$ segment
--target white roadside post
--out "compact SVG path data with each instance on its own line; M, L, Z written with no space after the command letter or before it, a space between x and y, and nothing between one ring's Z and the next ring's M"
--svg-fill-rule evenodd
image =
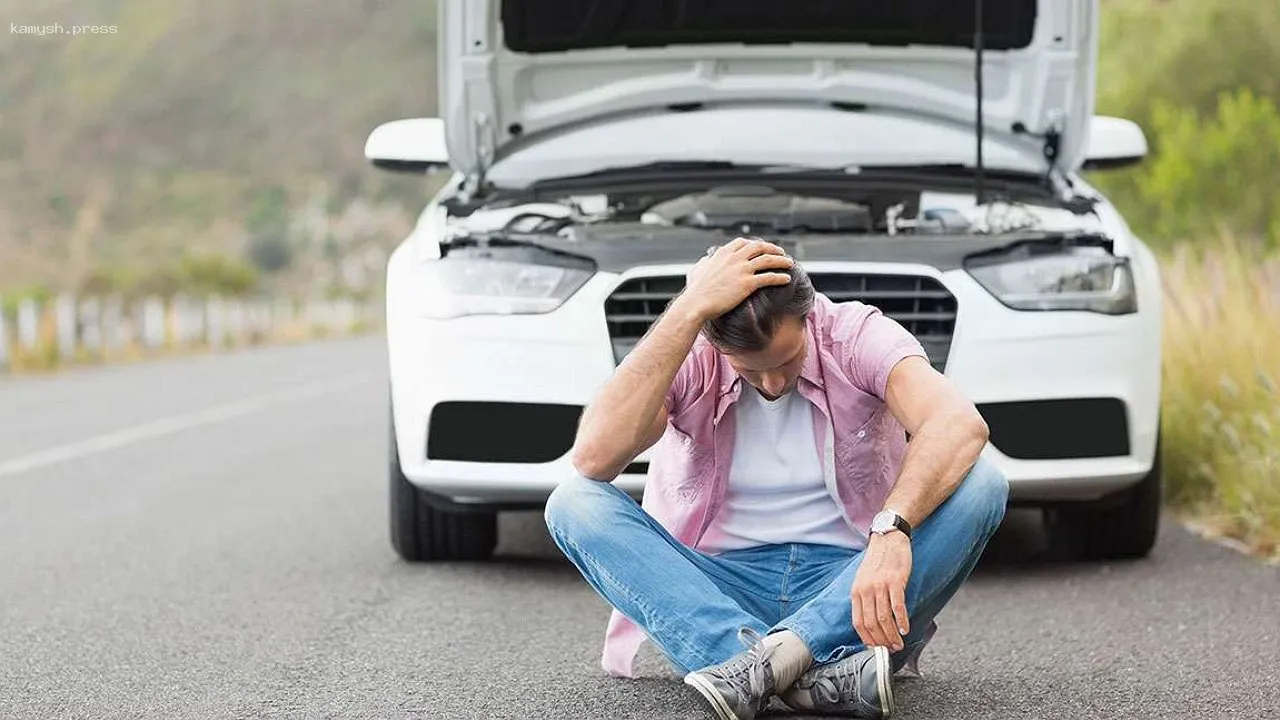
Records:
M271 304L268 299L262 298L257 303L259 330L260 336L264 344L271 342L273 333L273 318Z
M227 325L232 344L237 346L243 344L244 310L241 300L236 299L230 302L227 317Z
M332 330L332 301L325 299L315 301L315 306L317 317L317 323L326 334Z
M190 330L187 340L187 345L197 345L204 339L205 333L206 315L204 311L204 304L198 299L194 299L186 306L186 311L188 318L188 323Z
M203 312L198 300L184 296L180 296L174 300L173 314L175 321L175 336L180 346L184 348L194 345L203 335Z
M287 328L288 322L288 311L287 300L281 298L277 298L272 305L271 311L272 315L271 323L273 339L279 339L279 335L283 333Z
M349 335L354 335L358 319L358 308L356 302L351 298L345 298L342 302L343 333Z
M58 296L55 302L55 315L56 333L59 355L62 360L68 360L74 357L77 348L76 305L74 296L65 293Z
M82 343L85 349L95 358L100 357L103 349L102 314L102 302L97 298L90 298L81 302L79 308L79 321Z
M325 324L330 335L335 334L338 328L337 303L334 299L327 299L324 303Z
M205 341L210 348L215 350L223 348L225 342L225 309L221 298L215 295L207 298L205 302Z
M146 350L148 339L146 322L147 300L136 300L131 303L129 311L129 317L130 331L134 346L140 350Z
M143 306L142 321L142 332L144 345L147 349L154 350L162 348L165 340L165 305L162 299L155 297L146 298Z
M172 332L173 344L180 349L186 345L187 334L189 330L185 314L186 298L180 294L176 294L170 300L166 313Z
M311 298L304 298L301 303L299 318L304 327L304 337L310 337L314 330L315 325L319 316L317 304L315 300Z
M263 344L271 344L275 339L274 335L275 331L275 315L272 301L268 298L262 298L258 301L261 327L261 336Z
M24 353L34 352L38 342L39 309L35 300L28 298L21 301L18 310L17 326L18 334L18 345Z
M244 330L246 337L246 343L252 345L258 342L260 326L259 317L259 304L257 300L251 299L244 302L244 321L245 325Z
M104 342L105 354L110 355L120 352L128 343L128 339L125 334L127 330L124 319L124 302L122 297L112 296L105 300L102 311L102 330Z
M11 365L8 336L9 330L3 305L0 305L0 373L9 371Z

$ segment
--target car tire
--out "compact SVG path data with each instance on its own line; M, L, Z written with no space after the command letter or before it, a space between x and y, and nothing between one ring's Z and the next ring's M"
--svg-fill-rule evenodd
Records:
M1136 486L1106 500L1083 507L1056 508L1045 513L1051 554L1061 559L1090 561L1143 558L1148 555L1156 543L1160 521L1163 495L1162 478L1161 442L1157 440L1154 462L1150 472Z
M460 560L482 560L491 557L497 542L497 513L481 511L454 512L437 507L429 502L430 498L404 476L399 460L398 445L393 423L390 430L389 451L389 524L391 544L398 556L408 562Z

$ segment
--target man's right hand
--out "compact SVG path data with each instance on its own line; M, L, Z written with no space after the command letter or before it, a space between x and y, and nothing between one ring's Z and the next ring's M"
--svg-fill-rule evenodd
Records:
M772 270L788 270L795 263L781 247L765 241L747 239L739 237L727 244L710 250L689 272L685 291L680 298L703 320L713 319L737 306L753 292L761 287L787 284L791 277L784 272L766 272Z

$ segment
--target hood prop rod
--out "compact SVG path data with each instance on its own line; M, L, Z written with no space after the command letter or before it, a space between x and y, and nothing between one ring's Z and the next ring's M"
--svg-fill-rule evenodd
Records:
M983 18L983 0L975 0L975 28L974 32L975 64L976 127L975 202L980 207L984 202L985 190L983 141L984 137L984 119L983 104L984 100L983 79L983 49L984 45Z

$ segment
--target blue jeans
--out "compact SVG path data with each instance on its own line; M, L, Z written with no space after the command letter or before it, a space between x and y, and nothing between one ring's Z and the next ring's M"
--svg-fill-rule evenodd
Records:
M576 477L559 485L547 501L545 518L554 542L607 602L638 625L682 674L722 662L743 651L737 631L746 626L762 634L790 629L806 643L816 663L833 662L865 648L852 625L850 590L861 561L862 552L833 546L793 543L732 551L713 556L685 546L670 535L627 494L612 484ZM912 533L913 565L905 595L911 630L895 660L910 656L927 642L933 620L969 575L1004 516L1008 492L1006 478L989 461L979 460L951 496Z

